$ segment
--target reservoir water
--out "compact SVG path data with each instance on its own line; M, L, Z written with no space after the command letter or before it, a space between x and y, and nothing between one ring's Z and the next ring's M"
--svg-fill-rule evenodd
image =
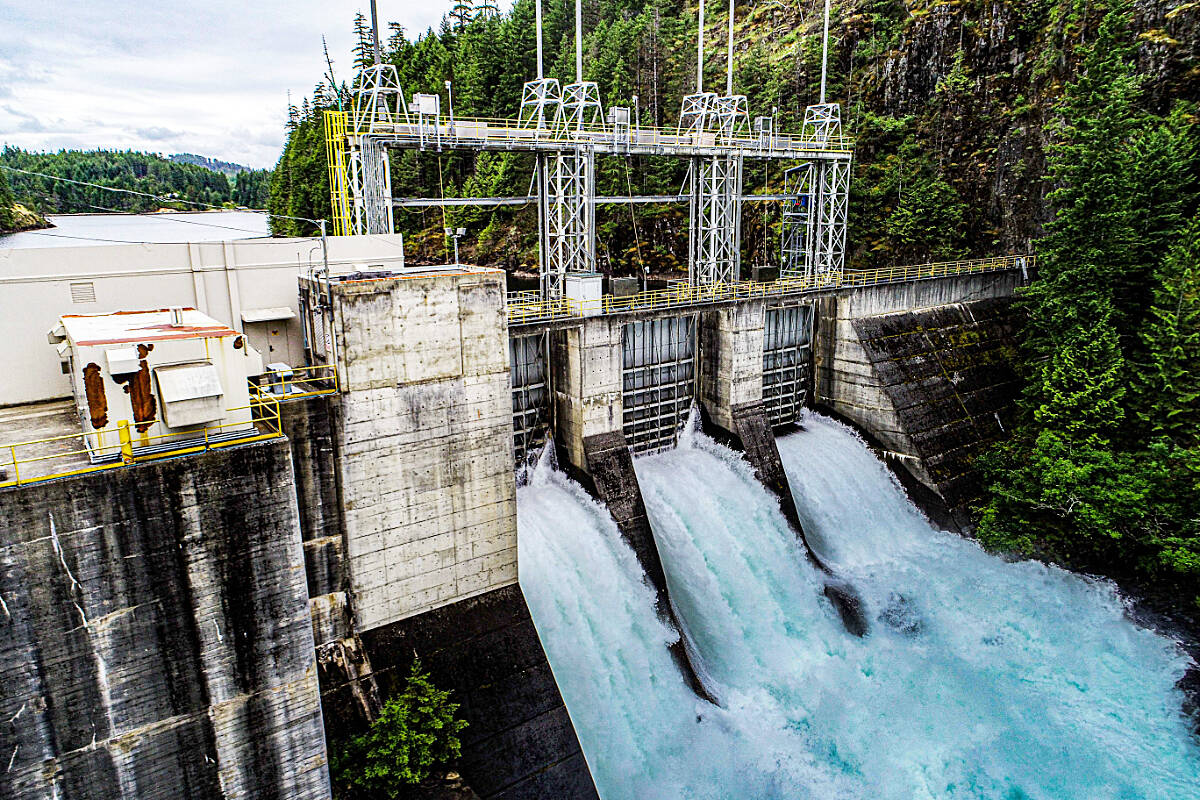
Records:
M847 428L814 413L802 430L779 439L779 446L809 539L862 594L873 629L863 640L847 636L777 506L741 458L699 433L685 433L674 451L636 459L635 464L676 607L701 670L721 700L721 709L694 698L663 646L673 636L657 618L638 563L606 511L563 475L543 463L518 492L520 583L603 798L1043 798L1047 799L1200 798L1200 750L1180 709L1183 697L1175 686L1188 661L1174 642L1131 623L1113 586L1032 562L1007 563L959 536L937 530L911 505L884 465Z
M48 217L55 227L0 236L0 249L79 246L145 242L162 243L230 240L269 236L267 215L261 212L232 210L198 212L171 212L144 214L84 214L52 215Z

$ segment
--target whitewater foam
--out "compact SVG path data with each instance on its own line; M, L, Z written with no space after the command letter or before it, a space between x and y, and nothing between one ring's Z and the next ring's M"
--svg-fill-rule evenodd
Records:
M1187 661L1174 643L1130 623L1112 586L1033 563L1005 563L959 537L935 530L905 497L886 468L844 427L814 414L801 432L780 439L779 446L807 533L826 558L860 590L874 624L865 640L847 635L775 501L740 457L694 430L682 437L679 449L635 460L675 607L692 651L726 707L717 709L694 698L664 647L674 635L654 614L654 595L606 510L560 473L540 466L518 492L520 582L603 798L1147 798L1199 798L1200 752L1190 736L1175 685Z

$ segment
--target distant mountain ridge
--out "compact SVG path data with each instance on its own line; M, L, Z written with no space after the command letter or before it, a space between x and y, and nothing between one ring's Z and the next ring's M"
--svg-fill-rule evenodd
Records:
M251 172L252 168L234 163L190 153L180 153L167 156L167 160L175 163L195 165L220 173L232 178L241 172Z

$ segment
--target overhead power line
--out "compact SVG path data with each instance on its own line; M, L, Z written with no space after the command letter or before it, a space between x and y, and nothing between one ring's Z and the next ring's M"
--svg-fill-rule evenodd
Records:
M55 175L28 170L0 164L0 168L8 171L76 185L85 186L102 190L154 199L164 203L181 203L208 209L223 210L231 210L224 206L214 204L169 197L128 189L75 180ZM301 217L264 212L268 218L287 219L308 222L319 226L322 221Z

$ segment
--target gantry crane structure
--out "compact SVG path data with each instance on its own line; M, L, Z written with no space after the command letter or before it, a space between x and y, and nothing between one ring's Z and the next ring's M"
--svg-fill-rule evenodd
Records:
M360 72L349 111L324 112L335 235L393 233L393 205L388 149L533 152L539 225L540 293L545 300L562 298L566 276L596 272L595 215L595 162L597 155L678 157L689 160L689 281L694 285L730 284L739 281L743 163L747 159L793 162L785 171L780 256L780 278L821 276L840 280L845 255L849 181L853 142L842 133L839 104L824 102L829 7L827 0L820 103L808 107L799 134L778 133L773 115L750 118L746 95L733 93L733 0L730 4L726 93L704 92L704 1L699 8L696 91L686 96L675 128L646 127L631 118L630 107L610 107L605 115L597 82L583 80L581 5L575 0L576 81L565 85L543 74L541 0L536 0L537 76L525 84L518 116L504 120L458 118L442 115L440 94L414 94L407 103L394 66L381 60L376 33L374 62Z

